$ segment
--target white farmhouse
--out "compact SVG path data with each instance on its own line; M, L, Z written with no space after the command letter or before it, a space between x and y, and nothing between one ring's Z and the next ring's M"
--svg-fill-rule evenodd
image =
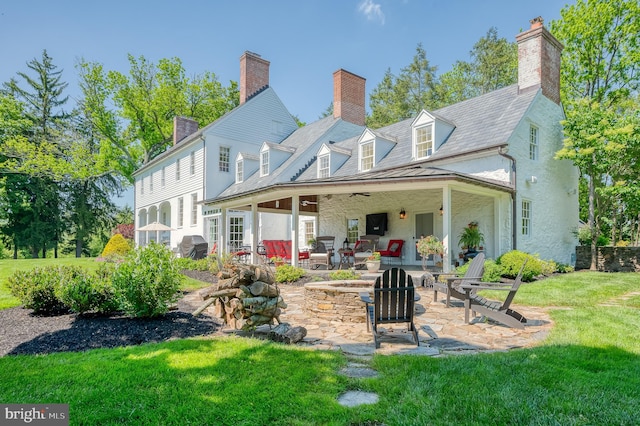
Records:
M316 235L333 235L338 244L346 238L352 243L359 235L379 233L379 248L384 249L391 238L405 241L400 261L404 264L421 264L414 244L421 235L435 235L445 242L444 270L449 270L457 260L459 233L474 221L485 236L484 251L491 259L513 249L539 254L541 258L573 264L576 241L573 231L578 221L578 171L569 161L554 160L554 153L561 148L563 136L560 122L564 117L560 96L560 58L562 46L544 27L540 18L532 21L531 29L517 35L519 68L517 84L434 111L423 111L415 117L376 130L363 127L365 115L364 79L341 69L334 74L334 115L278 138L264 131L231 153L236 157L234 181L230 175L224 182L228 186L205 192L204 198L207 208L222 212L217 235L222 244L233 237L233 224L226 217L245 210L254 218L265 212L287 217L290 227L274 238L291 239L294 252L306 239L305 216L317 218ZM163 201L149 198L137 205L138 220L155 205L162 215ZM249 232L249 242L254 248L258 246L265 225L254 219ZM205 174L208 187L212 174L218 176L216 153L208 153ZM201 195L194 188L174 194L172 199L198 194L187 200L186 208L190 210ZM173 166L179 157L188 173L190 150L174 149ZM164 160L160 159L137 173L140 180L152 172L159 173ZM207 137L206 147L218 123L202 131ZM283 129L291 131L291 123L282 118ZM214 141L211 147L225 146L223 142ZM179 214L173 200L168 204Z

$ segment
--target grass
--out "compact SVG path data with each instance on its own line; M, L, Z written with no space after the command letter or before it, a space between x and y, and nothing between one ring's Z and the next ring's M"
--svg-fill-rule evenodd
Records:
M348 361L341 353L310 350L246 338L186 339L157 344L81 353L60 353L43 356L12 356L0 358L0 403L69 403L71 411L71 424L101 424L332 425L423 425L482 424L546 425L637 424L637 406L640 398L640 281L637 274L606 274L578 272L523 285L514 303L548 308L555 325L545 342L539 347L498 353L438 358L407 356L375 356L371 364L381 374L378 378L348 379L337 372ZM347 408L337 404L337 397L345 391L355 389L376 392L380 397L378 404Z

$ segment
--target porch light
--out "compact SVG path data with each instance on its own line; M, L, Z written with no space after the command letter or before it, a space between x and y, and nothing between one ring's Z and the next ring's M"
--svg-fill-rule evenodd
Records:
M441 216L443 216L443 206L442 204L439 210L440 217Z
M406 217L406 212L404 208L401 208L401 210L399 214L400 219L405 219Z

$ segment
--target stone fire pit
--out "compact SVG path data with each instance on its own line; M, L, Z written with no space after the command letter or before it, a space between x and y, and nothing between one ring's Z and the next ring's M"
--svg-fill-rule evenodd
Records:
M360 299L359 293L367 291L373 297L373 281L357 280L349 280L345 281L321 281L304 284L305 310L316 317L337 321L359 323L366 321L365 312L365 304Z

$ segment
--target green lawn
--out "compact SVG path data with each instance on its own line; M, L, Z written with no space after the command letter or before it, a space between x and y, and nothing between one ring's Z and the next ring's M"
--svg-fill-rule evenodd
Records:
M636 425L640 395L640 296L620 297L640 290L639 274L605 274L578 272L523 285L515 302L548 308L555 325L545 342L539 347L500 353L438 358L415 356L375 356L371 363L381 377L370 379L349 379L337 373L348 361L341 353L309 350L246 338L187 339L135 347L41 356L13 356L0 358L0 403L70 403L71 424L256 425L482 425L486 424L543 425ZM376 392L380 397L378 404L347 408L340 406L336 400L343 391L355 389ZM616 306L601 306L600 302L612 302Z

